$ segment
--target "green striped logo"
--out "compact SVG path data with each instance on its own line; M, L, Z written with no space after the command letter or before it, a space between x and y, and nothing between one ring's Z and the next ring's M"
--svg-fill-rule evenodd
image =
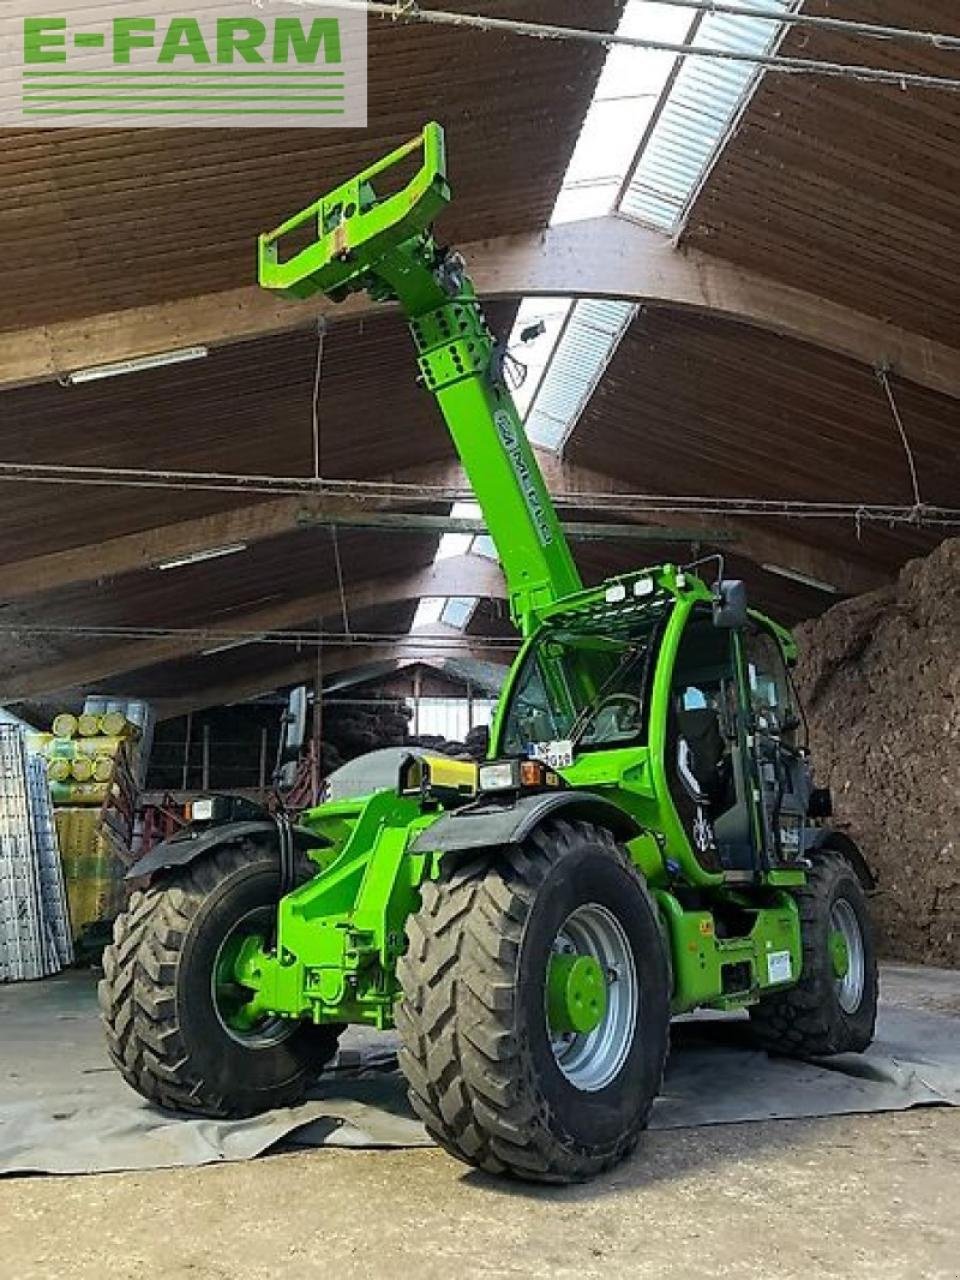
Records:
M12 66L8 55L2 72L18 80L18 96L4 94L0 104L0 125L75 126L245 126L362 127L366 122L366 23L362 11L333 12L278 0L264 0L257 9L245 0L197 0L193 7L166 0L115 0L101 7L88 0L61 0L59 14L44 0L10 0L19 10L19 57Z

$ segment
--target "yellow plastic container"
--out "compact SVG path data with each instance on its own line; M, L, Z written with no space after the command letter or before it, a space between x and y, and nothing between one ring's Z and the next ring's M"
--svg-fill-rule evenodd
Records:
M78 721L78 728L79 732L82 737L94 737L100 734L101 730L101 717L94 714L85 712L80 715Z
M47 766L47 775L51 782L56 782L60 783L67 782L71 776L71 761L68 759L56 757L49 759Z

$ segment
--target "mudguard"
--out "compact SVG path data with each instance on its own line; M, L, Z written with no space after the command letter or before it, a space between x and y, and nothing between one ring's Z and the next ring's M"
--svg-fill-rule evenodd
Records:
M821 849L830 849L838 853L851 863L865 889L871 891L877 889L878 879L870 868L862 852L853 840L843 832L827 827L815 829L812 840L805 845L805 853Z
M125 876L127 880L137 879L154 874L158 871L187 866L199 857L219 847L250 837L265 837L278 843L278 827L271 818L225 823L214 826L188 825L169 840L160 843L130 867ZM332 843L327 837L313 833L301 827L293 826L292 831L295 850L302 851L328 846Z
M411 846L411 852L455 852L520 843L547 818L559 817L590 822L608 828L619 841L631 840L641 833L642 828L631 816L602 796L592 792L564 791L519 796L506 801L481 801L446 814L419 835Z

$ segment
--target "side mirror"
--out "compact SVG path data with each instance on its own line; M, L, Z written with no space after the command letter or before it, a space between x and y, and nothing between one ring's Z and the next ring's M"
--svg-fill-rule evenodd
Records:
M725 580L718 583L713 606L713 621L715 626L727 629L738 629L748 622L748 608L745 584L740 580Z
M305 742L309 700L306 686L299 686L290 691L287 707L281 721L282 729L281 740L280 763L284 764L297 761Z

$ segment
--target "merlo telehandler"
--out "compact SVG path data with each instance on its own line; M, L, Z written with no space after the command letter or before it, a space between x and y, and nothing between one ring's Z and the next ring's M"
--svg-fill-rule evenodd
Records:
M191 824L132 868L150 887L134 894L106 953L100 999L111 1055L132 1088L162 1107L213 1117L240 1117L298 1101L312 1077L332 1059L347 1024L396 1030L411 1103L441 1147L479 1169L545 1182L581 1180L614 1164L634 1149L661 1084L671 1016L699 1009L747 1011L757 1043L774 1054L816 1056L864 1050L873 1037L878 974L867 905L872 875L850 835L831 829L829 791L814 786L791 669L796 647L787 631L747 606L743 584L668 564L646 567L585 589L505 380L503 348L492 337L460 256L440 246L430 228L450 199L442 128L430 123L420 136L260 239L260 284L302 300L319 293L337 302L356 290L399 305L410 325L423 386L435 396L498 552L522 646L507 676L491 728L489 758L480 764L414 752L331 776L331 798L293 820L226 795L197 800ZM397 183L399 165L414 167L410 181Z

